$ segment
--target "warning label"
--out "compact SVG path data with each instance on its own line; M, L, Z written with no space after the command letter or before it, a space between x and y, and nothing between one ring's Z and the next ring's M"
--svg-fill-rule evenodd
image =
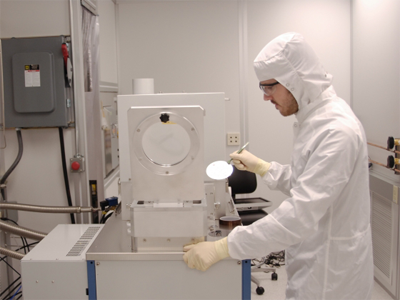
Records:
M40 69L38 64L34 65L25 65L25 87L40 87Z

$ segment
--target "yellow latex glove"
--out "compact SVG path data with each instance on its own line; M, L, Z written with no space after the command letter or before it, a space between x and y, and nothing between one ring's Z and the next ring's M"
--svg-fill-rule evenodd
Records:
M257 157L246 150L244 150L239 154L236 152L231 153L230 156L232 159L232 161L235 166L238 170L244 170L258 174L261 176L263 176L267 173L269 169L271 164Z
M187 246L195 244L202 242L206 241L205 240L205 238L203 237L199 237L197 238L193 238L190 243L184 245L184 247Z
M223 238L223 239L212 242L203 242L196 244L192 244L184 247L184 252L186 252L183 257L184 262L190 267L188 268L196 269L201 271L205 271L209 268L214 264L223 259L229 257L229 254L227 242L227 237Z

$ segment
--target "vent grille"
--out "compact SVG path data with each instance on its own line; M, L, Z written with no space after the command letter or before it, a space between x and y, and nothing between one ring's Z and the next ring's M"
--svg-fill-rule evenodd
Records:
M89 227L75 244L71 249L66 256L80 256L90 242L96 234L100 228L101 227Z
M392 236L392 222L391 201L373 192L371 192L372 207L371 212L371 222L373 246L373 251L374 263L377 268L386 276L390 279L391 269L391 262Z

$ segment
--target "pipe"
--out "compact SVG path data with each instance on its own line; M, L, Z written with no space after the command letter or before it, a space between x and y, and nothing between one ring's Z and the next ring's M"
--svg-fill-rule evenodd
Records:
M9 203L0 203L0 209L17 210L34 212L47 213L85 213L96 212L100 210L95 208L89 207L79 207L75 206L71 207L67 206L43 206L23 204Z
M388 166L383 164L370 159L369 160L371 163L376 164L378 165L394 171L397 172L399 172L400 174L400 170L396 169L393 169L389 167Z
M25 257L26 256L18 252L1 247L0 248L0 254L6 255L6 256L14 258L20 260Z
M78 155L80 150L79 137L78 115L78 112L76 103L78 100L78 94L76 90L75 83L75 67L73 67L72 70L72 76L73 80L72 84L74 101L74 116L75 128L74 126L75 132L75 151L76 155ZM73 4L73 0L69 0L70 25L71 39L72 46L77 39L77 37L75 37L75 32L76 28L73 26L77 26L75 20L73 13L74 13ZM71 61L75 58L73 47L71 47L70 52L70 57L72 57Z
M41 232L35 231L19 226L12 225L2 221L0 221L0 230L1 230L25 237L37 240L42 240L47 234Z
M395 154L400 154L400 151L388 149L388 148L381 146L368 142L367 143L368 145L376 147L382 149L386 150L390 152L397 153Z
M5 134L5 118L4 99L4 83L2 78L0 81L0 103L1 107L0 111L2 112L0 116L0 130L2 137L4 141L4 146L0 147L1 151L2 149L6 149L7 145ZM3 63L1 63L0 66L0 74L4 74L3 71ZM0 55L0 60L3 61L1 52ZM0 48L2 48L1 44L1 40L0 43ZM1 79L3 75L1 75L0 77Z

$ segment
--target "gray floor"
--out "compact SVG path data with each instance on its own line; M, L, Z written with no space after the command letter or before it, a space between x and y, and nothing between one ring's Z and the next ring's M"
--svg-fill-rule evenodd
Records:
M257 295L256 291L256 285L252 282L251 291L251 300L285 300L285 291L287 278L286 276L286 272L284 267L279 267L276 272L278 275L278 281L271 281L271 273L253 273L256 278L260 281L261 285L265 290L264 295ZM375 281L373 291L372 300L393 300L393 298Z

